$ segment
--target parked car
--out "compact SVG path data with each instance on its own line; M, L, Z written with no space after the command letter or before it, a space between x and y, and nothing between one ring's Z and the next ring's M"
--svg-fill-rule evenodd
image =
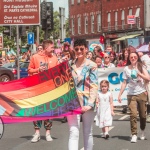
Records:
M23 78L28 76L28 70L27 72L28 68L29 62L20 62L20 78ZM12 63L7 63L2 66L9 69L13 72L14 75L14 78L17 79L17 67L15 63L16 62L10 62Z
M0 82L8 82L14 79L14 75L11 70L8 69L3 67L0 67Z

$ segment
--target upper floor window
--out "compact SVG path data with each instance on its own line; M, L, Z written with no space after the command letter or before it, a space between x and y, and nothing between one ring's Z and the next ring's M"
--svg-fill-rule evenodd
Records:
M74 23L74 18L72 18L72 35L76 34L75 33L74 28L75 30Z
M129 9L129 15L132 15L132 9ZM131 23L129 27L132 28L132 24Z
M81 34L81 17L78 17L78 34Z
M79 3L80 3L80 0L76 1Z
M126 11L122 10L121 18L122 24L122 29L124 29L125 23L125 12Z
M91 15L91 33L94 33L94 15Z
M71 0L71 4L74 5L74 0Z
M97 31L100 32L101 30L101 15L99 13L97 16Z
M107 19L108 25L108 30L111 30L111 15L112 14L108 13L108 21Z
M85 34L89 33L88 32L88 18L89 17L85 16Z
M140 8L137 8L136 11L135 15L136 19L136 22L137 28L140 28Z
M115 12L115 30L117 30L118 24L118 12Z

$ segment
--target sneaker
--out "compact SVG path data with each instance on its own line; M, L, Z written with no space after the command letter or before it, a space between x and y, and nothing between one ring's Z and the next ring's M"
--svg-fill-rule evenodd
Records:
M33 135L33 137L31 141L33 143L35 143L39 141L40 139L40 134L36 133Z
M108 139L109 138L109 134L107 133L105 133L105 139Z
M144 132L144 130L141 130L140 140L141 138L141 140L145 140L146 138Z
M136 143L137 141L137 135L132 135L131 139L131 143Z
M105 134L103 133L100 134L101 138L105 138Z
M148 115L146 121L148 123L150 123L150 115Z
M53 141L53 140L50 134L46 134L46 141Z

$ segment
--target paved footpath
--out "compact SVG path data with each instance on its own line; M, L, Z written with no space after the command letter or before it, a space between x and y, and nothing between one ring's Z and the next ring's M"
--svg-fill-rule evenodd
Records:
M42 127L41 132L41 139L39 142L35 143L31 143L30 140L31 139L33 134L34 134L34 131L32 123L23 123L19 124L5 125L5 132L3 137L0 141L0 150L67 150L67 145L69 133L68 131L68 127L67 123L62 123L61 120L56 120L53 122L52 135L52 136L54 140L50 142L45 141L45 131ZM130 129L129 118L129 114L123 114L121 113L121 109L116 109L116 115L114 118L113 125L110 129L110 136L109 140L106 140L100 137L101 132L99 128L95 126L94 122L93 121L94 130L93 128L94 135L93 133L94 139L94 148L93 150L144 150L150 150L150 123L147 124L146 132L147 140L142 141L138 139L138 142L134 144L130 142ZM79 150L84 150L83 146L82 133L82 122L81 124L81 128L79 146ZM139 124L138 127L139 129Z

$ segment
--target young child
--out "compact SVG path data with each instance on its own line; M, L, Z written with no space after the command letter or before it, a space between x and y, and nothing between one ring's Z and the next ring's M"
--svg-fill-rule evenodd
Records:
M102 128L102 137L104 137L106 139L110 138L109 137L109 132L108 134L109 128L112 124L112 116L114 115L113 106L113 99L112 94L108 91L109 89L109 82L106 80L102 80L100 83L100 90L102 91L98 92L97 102L96 100L97 109L97 113L96 126L99 126L99 128Z

